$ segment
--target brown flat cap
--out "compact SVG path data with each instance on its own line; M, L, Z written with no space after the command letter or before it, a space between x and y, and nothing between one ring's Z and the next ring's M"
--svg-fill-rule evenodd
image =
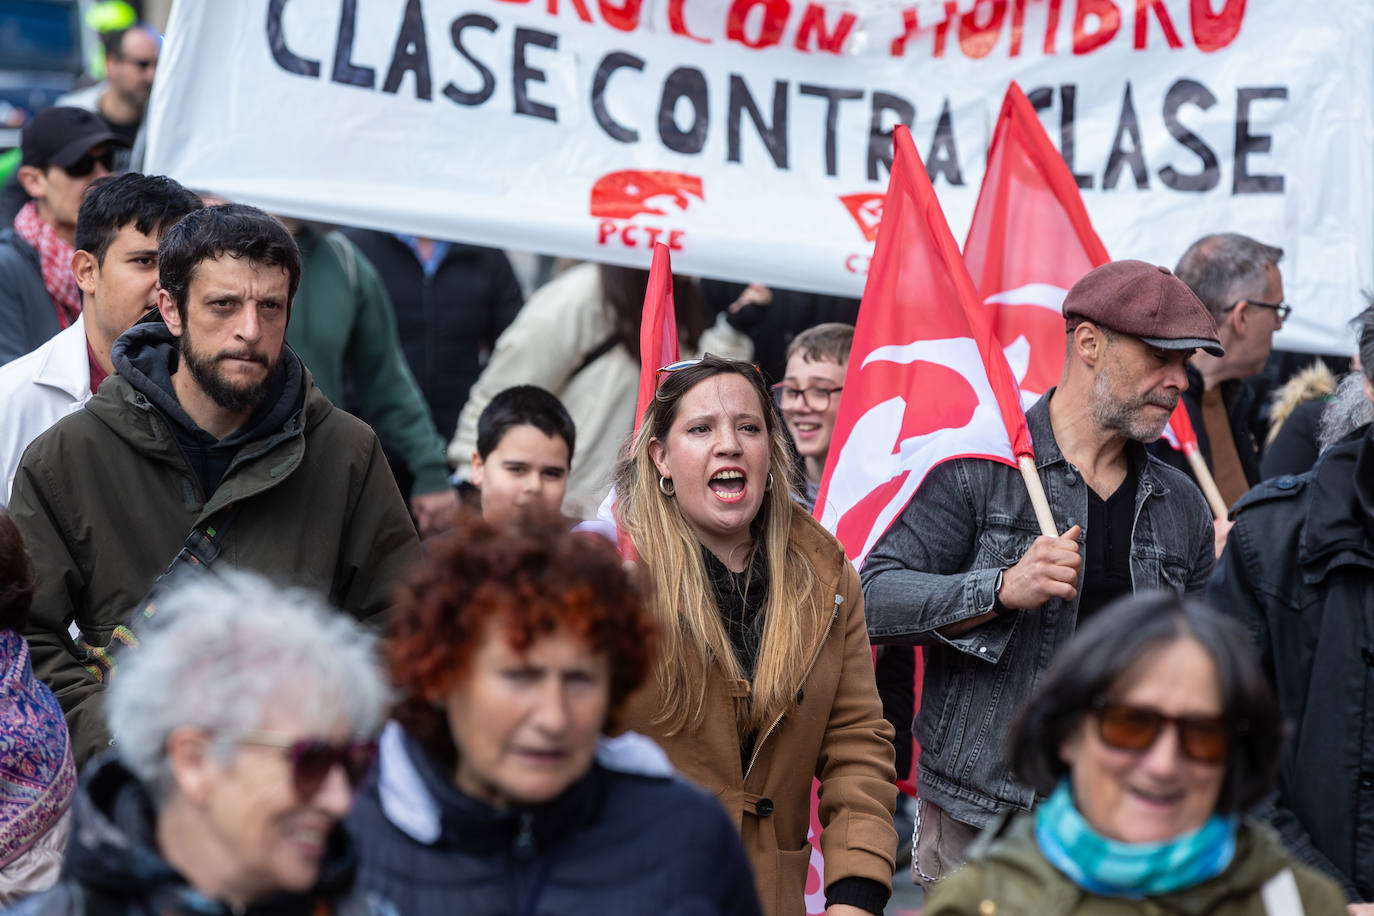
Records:
M1218 338L1218 329L1209 312L1190 288L1164 267L1136 260L1121 260L1102 265L1082 277L1070 290L1063 303L1063 314L1071 327L1079 320L1087 320L1112 330L1137 337L1151 345L1163 349L1201 349L1217 357L1225 355Z

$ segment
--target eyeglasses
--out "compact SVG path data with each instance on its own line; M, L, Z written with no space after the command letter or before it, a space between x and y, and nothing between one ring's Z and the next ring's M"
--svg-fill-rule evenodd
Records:
M692 367L702 362L704 358L711 356L708 352L704 357L680 360L657 369L655 373L655 392L660 388L665 377L675 372ZM762 370L757 364L750 367L762 378Z
M1155 742L1166 724L1173 725L1177 730L1179 746L1184 756L1199 763L1218 764L1224 761L1228 753L1232 735L1240 730L1229 726L1221 717L1173 717L1151 709L1099 699L1093 706L1098 725L1098 735L1105 744L1116 749L1139 753L1147 751Z
M843 390L843 386L830 388L815 386L800 389L789 386L784 383L776 383L771 389L775 399L780 407L794 406L799 399L804 402L807 407L815 411L823 411L828 409L833 395Z
M298 798L304 801L314 797L320 790L331 771L337 766L342 767L351 788L357 789L371 768L377 754L376 741L351 741L339 746L317 739L296 740L285 736L262 732L245 732L233 735L231 739L234 743L283 749L291 765L293 789Z
M1288 318L1292 311L1292 306L1286 302L1277 304L1267 303L1249 299L1242 299L1237 301L1230 306L1223 310L1223 312L1228 312L1236 308L1243 302L1253 306L1259 307L1272 310L1276 312L1281 324Z
M113 168L114 152L111 148L98 155L93 155L89 152L73 163L62 168L70 177L81 178L88 176L94 169L97 163L101 164L108 172Z

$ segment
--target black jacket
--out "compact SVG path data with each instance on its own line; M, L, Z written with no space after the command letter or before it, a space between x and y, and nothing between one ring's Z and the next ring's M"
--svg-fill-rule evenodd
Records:
M1264 813L1279 829L1286 845L1300 860L1336 878L1354 899L1374 902L1374 446L1367 426L1328 449L1312 471L1299 477L1287 475L1262 483L1236 504L1227 547L1209 584L1208 597L1218 608L1240 619L1249 627L1293 733L1281 769L1277 801Z
M1237 453L1248 485L1252 487L1261 480L1258 440L1253 423L1254 400L1252 392L1244 380L1234 379L1221 383L1221 390ZM1181 397L1196 434L1199 448L1209 470L1214 470L1210 438L1203 421L1201 402L1204 390L1202 376L1190 364L1186 370L1189 386ZM1172 448L1163 438L1147 447L1153 456L1181 470L1193 480L1193 474L1183 453Z
M352 892L355 869L352 849L347 834L341 827L334 829L316 887L304 894L277 894L239 912L192 889L161 855L155 845L155 813L147 791L115 755L109 755L92 765L83 779L74 802L74 822L59 884L6 912L11 916L298 916L395 916L395 908L374 895L365 898Z
M514 916L537 913L667 916L758 916L760 911L740 839L718 803L678 778L613 771L598 764L554 801L532 808L496 810L458 791L445 771L393 723L382 738L382 757L372 779L359 796L348 822L360 854L359 888L392 901L405 916Z
M455 433L459 414L482 367L483 357L523 305L521 290L503 251L452 242L434 274L427 277L412 250L394 234L351 228L345 233L377 270L391 300L404 353L442 437L446 440Z
M0 365L4 365L43 344L62 329L51 297L43 283L40 254L12 229L2 229L0 233Z

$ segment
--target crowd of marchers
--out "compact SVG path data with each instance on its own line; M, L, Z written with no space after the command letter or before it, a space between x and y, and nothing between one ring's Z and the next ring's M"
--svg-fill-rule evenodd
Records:
M1319 367L1276 381L1271 339L1287 317L1280 249L1234 233L1203 237L1171 269L1124 259L1088 272L1064 299L1065 357L1060 383L1026 411L1038 476L1061 534L1043 535L1020 473L990 459L958 458L936 466L857 570L812 515L845 387L857 303L785 290L674 278L683 361L643 368L639 358L646 271L548 263L527 302L507 254L455 242L298 222L115 165L136 139L157 36L140 25L114 38L111 83L77 105L44 109L25 126L0 246L0 900L22 913L706 913L799 916L821 900L828 916L882 914L907 854L928 913L1374 913L1374 580L1374 307L1352 322L1359 359L1340 383ZM1216 519L1189 466L1160 436L1181 399L1228 515ZM915 772L914 823L903 824L897 783ZM652 372L652 397L637 417L639 378ZM917 705L910 646L923 648Z

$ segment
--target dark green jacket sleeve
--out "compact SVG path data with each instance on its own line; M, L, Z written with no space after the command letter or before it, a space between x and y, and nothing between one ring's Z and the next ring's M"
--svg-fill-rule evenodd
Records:
M347 239L338 233L331 233L331 241L341 241L356 260L356 321L348 344L347 365L351 368L356 397L363 416L386 445L401 455L415 480L412 490L414 494L437 492L448 487L448 468L441 439L419 387L405 360L391 303L376 270Z
M80 661L86 652L78 648L69 632L78 608L84 606L85 576L70 547L71 542L58 519L73 517L70 511L61 504L67 491L50 478L50 465L32 459L21 462L16 476L9 510L29 552L39 584L31 609L24 635L29 644L35 674L54 692L65 714L77 766L109 746L110 738L103 714L103 685Z
M341 555L337 566L339 579L334 587L334 598L341 608L360 620L380 627L394 587L420 556L418 537L379 443L373 438L371 453L361 485L353 496L354 501L340 544Z

